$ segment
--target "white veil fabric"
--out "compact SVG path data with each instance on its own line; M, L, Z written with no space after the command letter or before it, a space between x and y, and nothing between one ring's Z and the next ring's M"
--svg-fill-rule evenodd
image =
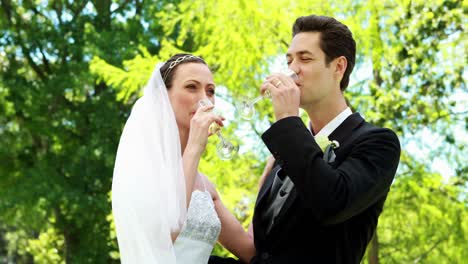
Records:
M167 264L176 263L171 236L171 232L176 232L181 229L186 217L186 197L185 180L183 170L180 139L175 117L166 88L160 73L160 68L165 64L161 63L156 66L144 91L144 95L137 100L127 121L120 139L114 169L112 188L112 207L120 253L121 263L136 263Z

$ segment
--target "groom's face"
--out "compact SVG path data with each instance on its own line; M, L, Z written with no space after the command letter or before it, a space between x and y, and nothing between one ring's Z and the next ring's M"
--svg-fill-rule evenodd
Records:
M178 66L174 75L172 87L168 91L169 98L176 117L176 119L179 129L190 129L190 121L198 107L198 102L202 99L208 98L214 105L215 95L215 86L212 74L208 67L204 64L200 63L185 63Z
M287 53L287 59L289 67L296 72L299 78L298 85L301 91L301 97L300 104L302 108L306 108L317 105L321 102L326 101L330 97L334 95L338 83L338 90L339 88L339 84L334 73L334 60L327 65L326 60L326 56L320 46L320 32L302 32L295 35L293 38Z

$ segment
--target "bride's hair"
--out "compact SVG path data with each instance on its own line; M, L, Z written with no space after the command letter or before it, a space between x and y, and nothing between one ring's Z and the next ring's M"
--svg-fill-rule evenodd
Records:
M181 53L173 55L170 59L168 59L165 63L160 69L160 72L164 82L168 90L172 87L172 81L177 67L182 64L187 63L201 63L207 65L205 61L200 57L190 54L182 53Z

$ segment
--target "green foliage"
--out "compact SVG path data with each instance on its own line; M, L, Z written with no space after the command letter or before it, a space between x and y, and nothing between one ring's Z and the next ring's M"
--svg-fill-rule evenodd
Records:
M346 0L335 4L328 1L157 1L106 1L55 1L49 2L1 1L0 24L0 194L0 257L16 263L76 263L117 262L119 257L109 199L114 158L121 130L133 104L157 63L177 52L190 52L203 56L214 71L220 98L233 105L240 96L257 97L259 86L274 64L281 60L291 38L291 25L299 15L320 14L335 16L352 30L358 46L357 66L346 95L353 107L373 123L393 128L400 137L403 149L401 165L378 227L378 249L381 263L459 263L468 258L461 245L467 244L467 186L468 174L466 144L466 131L468 127L466 113L466 42L463 38L466 22L462 1L448 0L428 1L364 1ZM216 185L225 204L246 227L250 222L259 179L268 152L258 137L273 119L270 103L266 100L258 104L258 121L231 120L222 133L242 144L241 155L230 161L221 161L215 153L216 138L212 137L199 167ZM432 158L444 158L455 171L444 178L432 168ZM438 144L427 144L419 137L422 130L438 137ZM421 155L408 146L412 142L427 152L431 160L421 160ZM219 255L229 254L218 246L214 252Z
M28 263L32 262L55 263L62 261L74 263L112 263L117 249L115 238L110 236L110 219L105 218L112 212L108 196L110 190L114 158L121 130L130 108L117 100L117 92L102 82L97 82L95 77L89 70L89 62L92 57L98 55L107 61L121 66L123 60L136 57L140 43L151 49L157 49L154 36L159 26L154 23L147 23L145 28L141 24L160 7L138 1L117 4L112 1L54 1L50 2L14 1L1 1L0 22L0 158L2 162L0 168L0 222L2 226L2 234L9 248L6 258L15 263ZM149 34L146 29L156 30Z
M39 264L58 263L65 263L62 257L64 254L58 250L64 250L64 240L63 236L58 235L56 231L52 228L49 228L39 235L37 239L29 239L27 249L28 253L34 256L34 262Z
M462 43L463 27L462 19L463 15L460 1L441 1L429 7L425 1L386 1L372 4L369 14L371 18L369 28L372 44L366 52L370 54L373 72L373 79L368 86L362 86L352 91L353 102L361 108L368 110L366 117L375 123L392 127L402 133L413 133L423 127L433 126L439 121L446 122L452 124L461 117L453 111L456 99L453 95L459 92L466 92L466 86L463 78L465 59L461 54L464 48Z
M461 263L468 258L468 254L462 245L466 244L468 233L468 226L466 222L468 215L466 193L461 187L455 185L451 182L445 182L441 175L426 170L423 165L409 157L405 157L412 165L401 172L398 179L392 187L391 194L386 203L386 207L380 222L378 231L381 257L387 263Z

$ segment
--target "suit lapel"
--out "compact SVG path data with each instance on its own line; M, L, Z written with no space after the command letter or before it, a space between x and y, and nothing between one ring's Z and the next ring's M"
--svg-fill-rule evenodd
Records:
M263 219L264 207L266 203L269 192L270 194L271 188L277 171L282 168L277 164L271 171L269 175L268 175L259 191L256 202L254 210L253 222L254 224L254 232L255 240L264 240L266 236L266 226Z
M276 165L271 171L269 175L267 177L259 192L256 202L255 208L259 207L260 204L266 200L265 198L270 191L276 174L281 168L279 165Z
M358 112L355 112L346 119L329 135L329 139L332 140L337 140L340 145L346 141L346 139L350 137L353 130L357 128L364 120Z

